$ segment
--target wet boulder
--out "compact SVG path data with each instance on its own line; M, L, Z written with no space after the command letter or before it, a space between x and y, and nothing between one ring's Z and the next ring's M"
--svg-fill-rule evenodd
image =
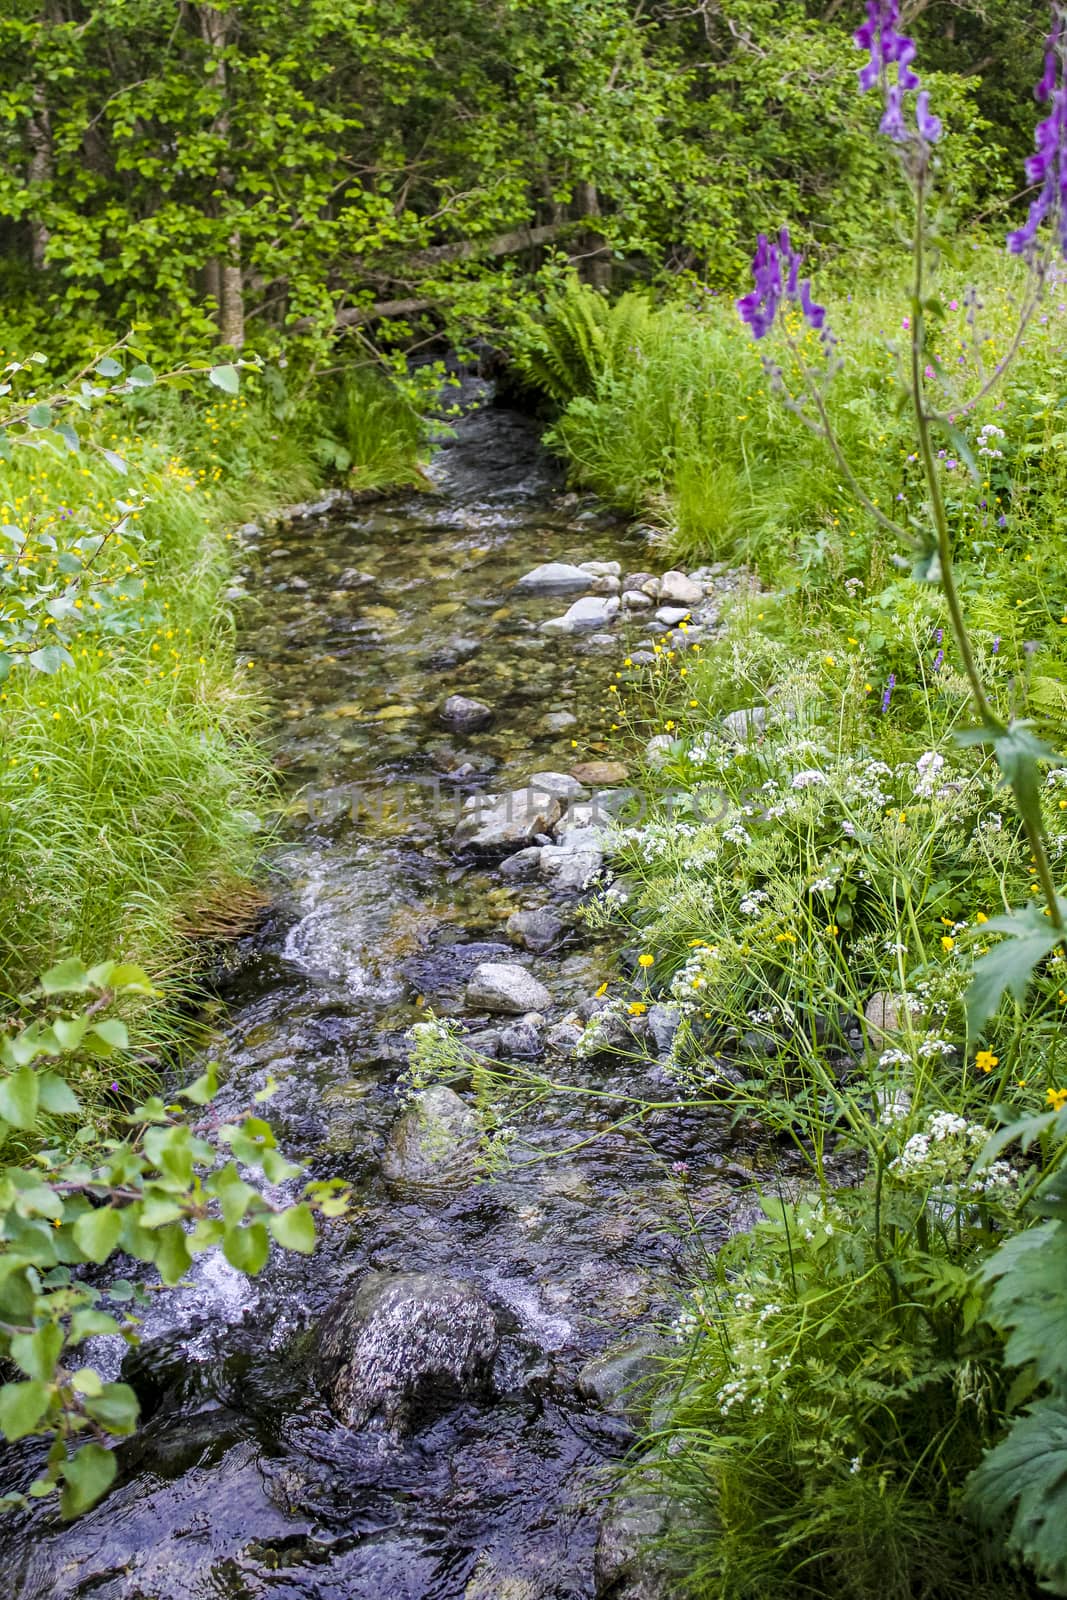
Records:
M419 1093L397 1121L389 1136L382 1162L383 1175L389 1182L402 1187L453 1187L471 1180L480 1129L475 1115L453 1090L444 1085L433 1085Z
M587 1362L578 1373L578 1387L583 1396L608 1413L623 1417L639 1426L647 1422L651 1387L661 1368L666 1348L662 1340L649 1334L607 1349Z
M659 597L662 604L667 605L690 607L701 602L704 597L703 585L694 581L685 574L677 571L669 571L662 576Z
M517 963L501 962L488 962L477 967L465 990L468 1008L499 1014L523 1015L528 1012L545 1012L552 1006L552 997L543 984L525 968Z
M508 934L518 943L530 951L541 953L551 948L562 935L564 923L548 909L542 908L515 911L509 918L506 926Z
M612 622L618 612L620 602L616 595L605 597L587 596L575 602L563 616L541 624L541 632L573 634L585 632L596 632Z
M436 1273L370 1273L339 1296L324 1318L319 1340L318 1363L319 1377L334 1413L350 1428L359 1429L378 1421L397 1434L410 1433L458 1401L489 1396L493 1363L501 1340L495 1309L473 1283Z
M584 592L590 586L590 574L581 568L563 562L549 562L541 565L519 578L515 586L519 592L527 594L555 595Z
M492 708L483 702L463 695L455 694L446 699L440 712L441 720L448 726L460 732L471 732L483 730L491 724L494 714Z
M532 784L486 803L481 796L456 827L453 840L457 847L488 851L529 843L540 836L548 835L562 814L561 801L554 795L545 793Z

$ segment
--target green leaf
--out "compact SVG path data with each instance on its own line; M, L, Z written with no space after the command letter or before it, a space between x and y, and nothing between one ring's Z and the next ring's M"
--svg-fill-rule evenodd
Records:
M29 1067L23 1067L0 1082L0 1118L17 1128L30 1129L35 1125L38 1107L39 1089L37 1074Z
M87 1019L83 1016L71 1018L57 1017L51 1025L56 1038L65 1051L74 1051L81 1043L88 1025Z
M209 382L228 394L235 395L239 392L239 375L235 367L231 364L224 364L213 367L209 373Z
M9 1441L13 1442L33 1432L47 1412L51 1401L52 1392L47 1384L39 1380L32 1380L25 1382L7 1383L0 1390L0 1430Z
M39 1104L41 1109L56 1115L76 1115L81 1109L80 1101L65 1079L54 1073L43 1073L38 1076Z
M124 1022L116 1018L106 1018L92 1024L90 1032L111 1048L123 1050L128 1048L128 1031Z
M122 1231L122 1217L118 1210L108 1205L83 1213L74 1224L73 1237L77 1246L88 1259L99 1265L106 1261L117 1245Z
M205 1073L186 1088L178 1091L180 1097L188 1100L194 1104L203 1105L209 1103L216 1093L218 1086L218 1070L217 1063L210 1063Z
M106 448L101 451L104 457L111 468L122 475L128 474L128 465L124 457L123 457L116 452Z
M83 1446L61 1466L61 1470L65 1483L60 1495L60 1507L62 1516L69 1520L85 1511L107 1491L116 1476L117 1464L114 1455L100 1444L91 1443Z
M134 1432L140 1412L139 1403L135 1392L129 1385L122 1383L110 1383L102 1387L101 1393L89 1401L85 1407L87 1414L110 1433L118 1435L128 1435Z
M1062 937L1035 905L1027 905L1022 911L990 920L982 932L1002 932L1008 936L975 963L972 980L965 997L969 1028L978 1033L996 1010L1005 991L1010 991L1021 1003L1034 969L1060 942Z
M967 1482L966 1505L988 1525L1000 1529L1011 1519L1007 1534L1008 1547L1035 1567L1043 1587L1058 1595L1067 1595L1067 1538L1063 1535L1067 1521L1067 1404L1057 1399L1037 1403L1027 1415L1018 1419L1005 1438L991 1450Z
M58 645L48 645L35 650L29 654L27 658L31 666L46 675L54 675L63 665L73 665L73 659L70 653L65 647Z
M77 454L80 450L80 438L73 426L67 423L57 424L55 431L63 440L71 454Z
M227 1261L238 1270L252 1276L261 1270L269 1256L270 1242L266 1227L262 1223L256 1222L246 1227L228 1229L223 1242L223 1252Z
M47 1382L52 1380L63 1347L63 1333L58 1324L48 1323L30 1334L18 1334L11 1337L9 1347L11 1357L23 1372L29 1377Z
M27 414L26 419L29 426L34 429L41 429L48 428L52 422L53 414L51 406L43 402L32 405Z
M159 1231L154 1260L166 1284L174 1285L187 1273L192 1263L185 1232L178 1223L171 1223Z
M91 986L83 963L77 957L69 957L50 969L41 977L41 987L45 994L50 994L87 991Z
M268 1220L268 1226L271 1234L277 1243L286 1249L306 1254L314 1253L316 1245L316 1231L313 1213L307 1204L301 1203L285 1211L271 1215Z
M96 366L94 371L102 378L109 379L121 376L122 370L120 363L110 356L103 356Z
M141 363L134 367L129 374L126 381L132 388L143 388L153 386L156 380L154 372L147 364Z

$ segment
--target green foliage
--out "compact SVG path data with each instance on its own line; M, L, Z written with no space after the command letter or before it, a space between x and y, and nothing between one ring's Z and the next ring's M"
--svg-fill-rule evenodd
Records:
M49 971L19 1005L23 1014L0 1034L0 1292L0 1349L17 1375L0 1387L0 1431L11 1442L34 1434L52 1438L45 1466L27 1490L34 1498L58 1489L62 1516L75 1517L102 1496L114 1478L117 1462L106 1441L133 1433L140 1409L134 1391L122 1382L105 1382L91 1366L79 1365L79 1347L89 1335L116 1334L136 1344L137 1308L146 1292L124 1279L85 1278L84 1267L104 1268L119 1255L152 1265L165 1286L180 1282L198 1252L219 1246L232 1266L252 1275L265 1265L271 1242L306 1254L316 1248L315 1214L337 1217L348 1204L340 1181L308 1182L295 1204L279 1207L240 1174L252 1168L269 1186L292 1180L302 1171L279 1152L272 1130L255 1107L207 1139L195 1124L217 1089L214 1066L167 1104L156 1094L109 1120L123 1135L87 1116L81 1096L105 1061L107 1076L119 1071L128 1043L127 1028L113 1010L131 997L154 997L155 991L141 968L112 960L90 967L70 957ZM28 1135L36 1146L30 1160L17 1156ZM3 1504L19 1503L21 1495L12 1492Z
M872 1177L855 1190L793 1201L764 1198L764 1218L710 1262L674 1323L680 1349L663 1370L663 1423L642 1463L678 1501L676 1548L680 1588L709 1600L787 1600L809 1594L841 1594L851 1599L1015 1595L1013 1575L986 1554L957 1515L958 1485L995 1430L1001 1398L994 1344L979 1322L981 1300L969 1268L983 1248L982 1222L972 1211L963 1227L952 1208L954 1187L920 1174L905 1184L882 1156Z
M871 135L878 113L856 93L852 12L816 13L798 0L732 0L700 20L658 1L637 11L623 0L505 0L488 15L481 0L346 0L290 5L268 0L186 7L177 18L167 0L75 0L61 10L13 0L0 23L0 110L5 130L0 186L6 283L29 319L51 318L53 340L86 341L85 317L102 327L160 315L172 318L167 337L178 357L217 336L275 354L290 338L322 335L340 309L362 338L401 348L443 323L454 333L503 333L535 291L548 252L591 262L602 279L625 267L646 276L681 270L721 285L736 282L758 227L774 228L786 214L827 251L891 241L900 203L892 165ZM930 80L941 112L952 120L944 161L960 209L1005 187L1004 169L979 110L985 86L968 50L941 45L942 71ZM1009 67L997 61L997 84L1025 67L1011 25ZM531 228L541 247L523 246Z

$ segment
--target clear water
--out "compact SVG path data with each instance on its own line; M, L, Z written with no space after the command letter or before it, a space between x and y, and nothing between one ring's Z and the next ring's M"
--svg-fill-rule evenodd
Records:
M723 1235L737 1194L722 1157L722 1131L672 1109L615 1132L624 1093L670 1094L651 1067L584 1068L603 1099L556 1099L521 1126L516 1164L501 1178L416 1195L392 1193L380 1174L380 1151L397 1114L396 1086L419 996L441 1013L462 1011L463 981L480 955L508 953L502 924L529 893L457 858L449 846L457 801L478 785L497 788L604 753L589 736L603 684L640 624L611 651L539 633L535 625L570 601L516 599L513 580L540 561L617 558L628 568L648 567L650 553L610 517L567 493L526 418L488 408L467 417L433 466L437 492L356 507L345 502L271 530L249 546L245 642L274 694L274 742L291 808L273 862L274 900L260 927L237 948L219 986L216 1054L224 1069L218 1116L235 1113L271 1078L278 1088L268 1110L289 1151L355 1185L355 1216L330 1224L314 1259L279 1256L250 1284L216 1256L198 1260L190 1285L152 1305L141 1350L125 1361L144 1403L146 1425L121 1451L120 1482L103 1504L68 1530L45 1508L3 1530L4 1590L22 1600L266 1600L586 1600L594 1594L593 1552L608 1469L631 1443L623 1427L579 1398L575 1375L592 1353L669 1315L687 1223L671 1161L690 1163L689 1195L707 1241ZM314 1326L340 1289L368 1269L443 1270L478 1281L511 1313L496 1400L458 1406L411 1439L351 1433L335 1421L314 1382ZM586 936L531 964L561 1003L591 993L611 964ZM438 708L455 691L488 701L497 715L488 731L461 738L440 725ZM577 715L579 750L543 721L558 709ZM98 1341L93 1357L116 1370L121 1354ZM33 1447L15 1456L13 1477L23 1483Z

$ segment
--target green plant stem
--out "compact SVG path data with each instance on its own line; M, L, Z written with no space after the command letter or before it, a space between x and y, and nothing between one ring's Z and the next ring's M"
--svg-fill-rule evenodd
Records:
M924 390L923 357L925 344L924 287L925 247L924 174L916 180L916 205L913 249L914 269L911 340L911 400L937 540L940 583L948 607L951 625L979 719L995 741L1009 731L988 700L975 660L955 580L950 529L936 463ZM1053 926L1067 935L1060 909L1058 896L1042 832L1020 804L1019 812L1036 865L1038 877Z

